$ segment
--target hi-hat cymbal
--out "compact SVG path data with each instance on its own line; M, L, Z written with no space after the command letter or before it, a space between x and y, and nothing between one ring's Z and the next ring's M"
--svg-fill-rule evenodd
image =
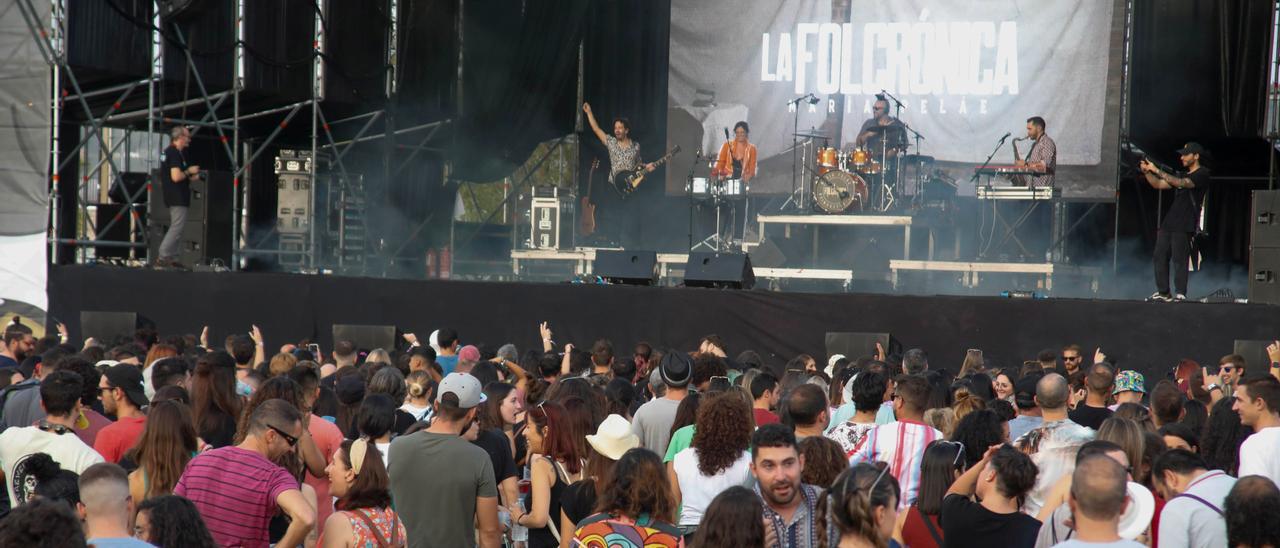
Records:
M826 139L830 139L830 137L824 134L814 133L794 133L793 136L798 137L811 138Z

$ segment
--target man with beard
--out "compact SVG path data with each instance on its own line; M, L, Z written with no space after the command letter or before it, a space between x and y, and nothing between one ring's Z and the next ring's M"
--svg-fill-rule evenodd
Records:
M1174 202L1166 211L1158 229L1154 255L1155 278L1157 289L1147 300L1164 302L1185 301L1193 234L1201 227L1204 199L1212 180L1210 170L1201 164L1201 156L1207 152L1200 144L1191 141L1178 151L1182 165L1188 170L1181 174L1169 174L1145 158L1140 163L1140 168L1150 186L1158 190L1174 190ZM1173 265L1174 293L1169 292L1170 261Z
M769 548L811 548L819 545L816 531L817 505L821 492L820 487L800 483L805 461L797 449L795 435L789 427L776 423L763 426L754 432L751 442L752 455L751 470L757 481L755 491L760 497L764 507L765 546Z
M18 368L26 357L33 351L34 339L31 328L17 322L15 317L15 322L6 326L3 337L3 343L0 347L0 367Z

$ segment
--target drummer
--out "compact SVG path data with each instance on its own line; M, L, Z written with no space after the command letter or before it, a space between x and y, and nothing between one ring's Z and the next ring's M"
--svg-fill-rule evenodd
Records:
M738 121L734 127L734 139L725 142L720 149L713 175L718 178L725 179L740 179L746 187L756 174L757 147L748 141L749 131L749 125L744 121Z
M875 158L879 158L886 138L888 147L885 151L891 156L896 155L899 148L906 146L906 133L905 128L901 121L889 115L889 102L885 99L878 99L873 105L873 117L865 121L862 125L856 140L857 147L867 149Z

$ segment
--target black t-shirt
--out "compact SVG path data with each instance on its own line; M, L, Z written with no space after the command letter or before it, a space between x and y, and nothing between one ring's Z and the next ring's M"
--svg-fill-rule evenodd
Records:
M518 476L508 439L500 430L492 429L480 432L473 444L485 450L489 455L494 472L494 482L499 484L506 479Z
M397 435L403 435L416 421L412 414L400 409L396 409L394 414L395 421L391 430Z
M1201 208L1203 207L1205 196L1211 184L1211 171L1205 167L1201 167L1194 172L1180 175L1193 181L1194 188L1184 189L1175 189L1173 202L1160 225L1160 230L1168 232L1194 232L1197 227Z
M1074 422L1080 425L1097 430L1106 419L1111 417L1113 413L1111 410L1105 407L1100 408L1091 406L1081 403L1073 410L1069 411L1069 418Z
M1030 547L1034 546L1042 523L1030 516L1021 512L1006 514L997 514L972 501L966 496L954 494L945 497L941 510L941 521L944 539L943 548L965 546L995 546L1011 548Z
M560 500L562 510L569 520L576 524L593 514L593 509L597 501L595 486L595 480L588 478L570 485L565 490Z
M189 166L183 152L178 150L175 146L171 145L164 150L161 171L162 192L165 205L169 207L181 206L185 207L190 205L190 181L185 179L180 182L174 182L171 175L171 169L176 168L184 172Z

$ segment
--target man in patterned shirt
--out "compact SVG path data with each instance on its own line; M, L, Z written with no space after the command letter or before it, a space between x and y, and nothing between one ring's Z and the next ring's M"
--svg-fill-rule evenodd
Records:
M610 162L608 181L612 187L619 173L633 170L642 165L650 173L657 167L651 163L641 164L640 145L630 137L631 125L627 118L615 118L612 125L612 134L606 134L597 123L590 105L585 102L582 107L592 131L607 150ZM612 244L617 244L623 239L631 240L639 231L640 214L634 213L626 214L621 211L624 197L620 191L604 190L596 191L594 186L590 197L595 206L595 218L597 226L597 236ZM632 247L630 242L621 242L626 247Z
M1027 133L1026 139L1034 142L1028 153L1025 160L1016 160L1015 165L1027 167L1045 174L1030 178L1030 185L1036 187L1046 186L1051 187L1055 184L1056 164L1056 143L1046 133L1046 121L1041 117L1035 116L1028 119L1026 127Z

